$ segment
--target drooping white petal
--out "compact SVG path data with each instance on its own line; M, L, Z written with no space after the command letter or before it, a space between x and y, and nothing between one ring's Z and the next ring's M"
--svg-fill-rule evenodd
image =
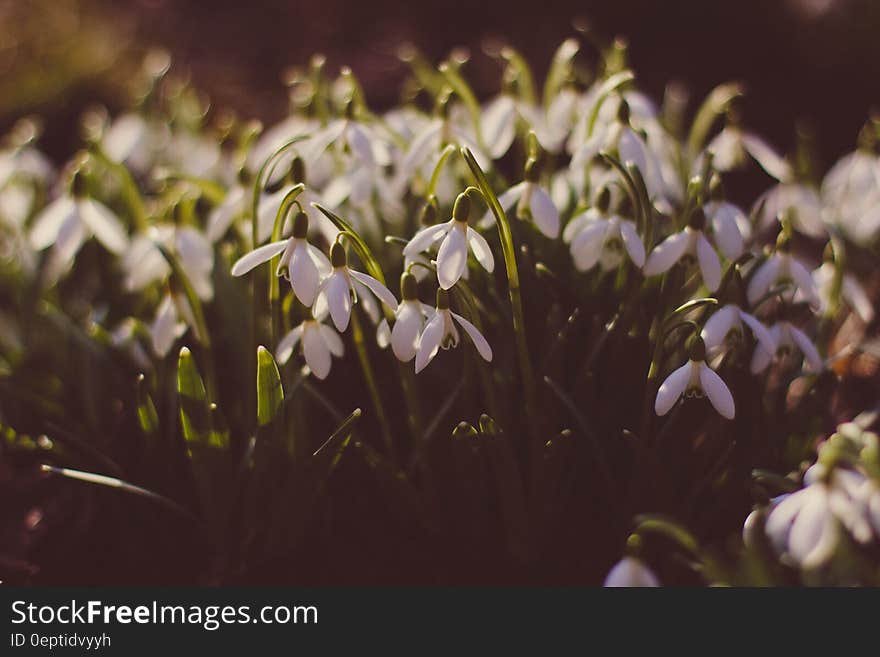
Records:
M260 264L267 262L273 257L283 252L288 244L288 240L281 240L281 241L270 243L255 249L245 254L235 262L231 270L232 276L241 276Z
M654 276L668 271L684 254L687 249L690 236L684 230L668 237L655 247L649 256L643 269L645 276Z
M807 335L803 331L796 327L789 325L789 333L792 339L803 354L807 362L808 367L811 371L818 372L824 368L824 363L816 347Z
M86 198L77 201L77 209L80 217L98 239L107 249L116 254L124 253L128 245L128 236L123 226L115 215L104 205L90 198Z
M483 113L482 120L482 135L489 151L489 155L494 159L500 159L509 149L515 136L516 116L516 103L510 95L503 94L490 103Z
M718 204L710 213L715 242L727 259L734 260L742 254L744 241L739 229L737 217L743 213L733 204L724 202Z
M49 285L54 284L62 274L68 271L73 264L75 256L89 235L87 229L76 213L68 216L61 226L47 262L44 273L44 284Z
M533 188L530 195L529 204L533 220L541 232L549 238L554 239L559 236L560 224L559 212L554 204L549 194L541 187L533 183Z
M768 353L775 353L778 347L777 343L772 334L758 319L748 313L740 310L739 315L741 319L751 330L758 343Z
M360 305L371 322L375 325L380 321L381 317L380 305L376 298L366 286L352 276L351 281L354 292L354 297Z
M720 376L704 362L699 365L700 384L716 411L726 419L733 419L735 415L735 408L734 401L729 389Z
M275 354L275 358L279 364L283 364L287 362L292 354L295 347L302 335L303 331L303 325L301 324L290 331L284 336L278 345Z
M308 366L316 377L323 380L328 376L331 368L331 352L320 330L320 325L315 323L305 328L302 336L304 357Z
M190 226L181 226L175 232L175 245L181 260L181 264L187 274L191 274L195 272L209 273L213 270L214 256L213 249L210 243L201 232Z
M327 276L332 272L332 267L330 262L326 255L319 249L312 244L308 244L308 252L317 269L317 270L321 278Z
M646 255L644 244L639 235L635 223L628 220L621 220L619 226L622 239L625 247L634 265L639 268L643 267L645 263Z
M341 137L347 122L343 119L338 119L330 122L326 127L312 135L309 139L305 141L300 149L308 171L317 160L331 144L335 142Z
M333 322L339 332L345 332L349 323L352 304L350 284L343 271L335 270L325 282L321 293L325 299Z
M655 412L658 416L662 416L668 413L685 391L691 378L693 363L689 361L675 370L664 380L659 389L655 401Z
M207 224L206 233L209 239L214 242L221 238L228 230L232 223L236 215L242 208L245 201L245 189L241 186L236 186L231 189L220 204L212 210L209 216Z
M308 249L304 243L300 242L293 250L289 264L289 277L294 294L306 307L311 307L316 297L319 281L319 273L316 265Z
M842 283L842 295L865 324L872 322L874 315L874 310L871 302L864 289L854 277L850 275L844 275Z
M586 271L595 266L601 254L609 228L609 222L599 218L579 233L571 243L570 249L575 266L580 271Z
M793 281L809 302L814 308L819 308L821 303L815 286L812 277L806 267L797 260L790 256L789 267L789 272Z
M593 223L596 219L600 218L598 213L593 209L590 209L575 216L570 219L563 229L562 236L563 242L570 243L580 232Z
M392 310L396 308L398 303L393 294L380 282L376 279L364 273L353 270L349 270L350 275L355 279L367 287L375 296Z
M741 138L742 144L745 149L768 174L780 181L787 181L792 175L791 169L787 162L779 155L775 151L772 147L759 137L750 133L742 133Z
M488 362L492 362L493 354L491 348L488 342L485 338L472 323L463 317L455 313L450 311L451 316L462 326L471 339L482 358Z
M422 328L423 319L420 310L411 303L404 302L401 308L391 332L391 343L393 352L400 362L407 362L415 358L419 339L419 334Z
M70 198L64 195L51 203L35 218L29 237L30 244L36 250L41 250L51 245L56 239L63 223L76 212L76 203Z
M440 138L440 133L443 127L443 120L438 118L431 121L421 132L416 135L410 143L410 146L400 166L400 174L409 180L415 169L432 153L430 152L438 147Z
M150 329L151 342L154 353L161 357L166 356L172 347L174 342L186 329L185 325L179 322L176 308L170 295L165 295L157 309L156 315Z
M710 293L714 293L718 288L721 282L721 265L717 254L704 235L701 232L697 237L696 249L697 257L703 280L707 287Z
M441 244L436 260L438 280L441 288L448 290L460 279L467 265L467 244L464 232L456 227L449 231Z
M376 166L371 141L362 127L357 123L349 120L346 135L348 144L353 154L365 164L371 166Z
M764 371L771 363L776 353L781 335L781 328L778 324L768 329L774 348L770 349L764 342L759 341L756 345L750 365L750 370L752 374L758 374Z
M444 331L444 318L443 313L437 312L426 325L419 339L419 343L417 349L415 363L415 372L419 373L426 367L438 352Z
M711 315L705 324L701 332L701 336L705 343L706 349L710 351L724 343L726 337L735 324L738 316L738 309L733 305L726 305Z
M638 559L631 557L625 557L609 571L602 587L659 587L660 583L655 574L645 565Z
M802 567L808 569L820 566L831 557L838 540L838 527L830 508L824 485L818 484L808 502L803 504L793 523L788 539L788 551L796 562Z
M750 304L753 305L764 295L768 292L772 284L777 278L781 264L780 260L778 256L771 256L761 265L758 268L752 276L747 287L747 297Z
M427 250L433 243L441 238L453 228L452 221L444 223L428 226L418 231L402 250L404 256L412 257L423 251Z
M318 326L320 333L330 352L333 356L340 357L344 356L344 344L339 334L331 327L320 323Z
M376 335L377 344L382 349L387 348L391 343L391 330L387 318L382 318L377 326Z
M521 182L509 188L504 192L498 196L499 205L507 212L521 197L527 186L527 182ZM490 208L486 212L481 219L478 226L483 229L491 227L495 222L495 218Z
M787 551L788 539L792 525L804 502L804 495L808 498L813 493L808 489L804 489L783 497L770 512L765 523L765 532L777 554L783 554Z
M488 243L479 232L469 226L467 229L467 238L469 247L474 256L487 272L491 273L494 269L494 257Z

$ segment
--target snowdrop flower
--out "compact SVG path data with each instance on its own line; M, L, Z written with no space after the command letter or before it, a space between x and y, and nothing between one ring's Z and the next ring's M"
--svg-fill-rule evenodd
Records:
M206 233L211 242L215 242L223 237L237 217L245 214L252 199L252 193L247 171L243 168L239 170L238 178L235 184L229 188L223 200L215 207L210 212L206 226Z
M153 320L148 328L151 340L151 345L154 353L161 358L165 357L169 352L177 339L181 337L186 331L188 326L194 326L195 322L187 300L181 296L168 292L162 299L157 309Z
M812 187L797 182L783 182L773 187L758 198L754 206L761 209L758 215L758 225L763 228L767 228L785 218L789 219L792 229L810 237L821 238L827 236L827 230L823 219L822 205L818 192Z
M125 113L116 118L102 136L100 144L102 151L114 162L124 164L139 174L147 173L153 156L152 147L155 143L155 133L141 115L133 113Z
M395 313L394 326L390 328L386 319L382 319L378 328L377 337L380 347L385 348L390 344L395 355L401 362L408 362L416 356L420 336L427 320L433 313L434 309L418 300L417 293L417 281L414 275L406 272L401 276L401 291L402 299Z
M156 245L157 242L177 254L181 267L199 298L206 301L213 297L213 287L212 276L214 261L214 254L212 245L200 231L191 226L177 226L169 224L161 224L150 228L147 233L135 236L122 259L122 265L126 272L125 286L130 291L142 290L153 282L166 279L171 274L171 267Z
M306 238L309 224L307 215L303 212L299 212L294 219L293 233L289 238L264 245L244 255L235 262L231 271L232 276L241 276L260 264L267 262L277 255L282 254L275 273L276 276L284 276L291 284L294 294L306 307L311 307L317 297L320 281L331 273L330 263L325 255L313 245L309 244Z
M595 209L591 209L573 218L566 227L563 239L569 238L572 257L578 271L587 271L599 263L605 271L620 265L624 252L638 269L645 265L645 248L634 221L622 218L616 214L608 214L608 207L610 203L610 191L604 187L599 195Z
M776 552L803 569L811 569L821 567L832 557L840 539L842 526L848 528L857 541L864 543L871 540L871 528L869 519L865 515L863 488L866 478L861 473L836 467L829 473L823 464L815 464L804 474L805 487L782 498L769 513L764 530Z
M740 208L724 199L721 190L720 179L713 177L713 183L710 188L710 201L703 206L704 213L710 226L714 241L727 259L733 261L742 255L744 248L744 239L750 234L750 226L748 218Z
M320 379L325 379L329 374L332 362L332 356L342 357L344 353L344 345L340 336L333 328L322 323L323 317L319 318L313 317L305 320L282 338L276 350L276 360L281 364L287 363L298 343L302 342L302 350L306 363L313 374Z
M64 194L47 206L35 219L29 235L31 246L36 250L41 250L53 245L53 251L49 277L51 281L69 268L75 255L86 240L92 235L111 252L118 255L124 253L128 246L128 236L122 224L109 208L97 201L85 195L84 182L81 172L76 172L73 177L70 192Z
M771 146L755 134L742 130L736 117L730 117L728 122L718 135L714 137L706 147L706 151L711 152L713 156L712 164L717 171L724 172L729 171L742 167L746 161L746 156L752 157L767 174L780 181L790 180L792 174L790 166ZM694 166L699 170L700 164L699 160Z
M717 351L723 344L741 343L744 332L744 325L750 329L758 344L769 353L775 353L777 346L775 339L771 333L760 321L737 305L730 303L722 307L712 314L705 324L701 332L701 336L705 344L707 353L711 354Z
M842 279L840 291L841 296L865 324L870 323L874 317L874 306L859 282L852 274L844 273ZM836 272L836 267L833 261L825 260L820 267L813 271L812 278L820 300L820 312L825 314L835 306L832 297Z
M487 242L479 233L468 225L471 202L466 192L458 195L453 208L453 216L450 221L421 229L403 249L403 255L408 258L412 258L428 248L437 241L442 239L436 260L438 281L442 289L448 290L461 278L467 267L468 248L486 271L491 273L494 269L494 258Z
M735 418L735 407L733 398L727 386L718 374L705 363L706 347L701 337L697 336L691 342L688 362L672 372L660 386L655 401L655 411L658 416L666 415L681 397L699 397L705 394L716 411L728 420Z
M525 179L507 190L498 197L499 204L507 211L516 203L516 214L520 219L533 221L542 234L549 238L554 239L559 236L560 224L559 212L550 195L539 183L539 168L535 159L530 159L526 165ZM493 219L490 209L480 222L481 227L491 226Z
M565 87L553 98L547 108L520 103L517 108L534 132L542 148L551 153L557 153L562 150L571 131L575 118L579 96L573 88ZM487 144L492 143L487 140Z
M878 173L880 162L872 147L862 146L855 151L843 157L828 171L821 185L821 197L827 220L839 225L853 241L862 246L870 245L880 232L880 177Z
M457 347L460 339L459 333L455 325L456 322L463 328L470 338L481 357L488 362L492 361L493 354L490 346L484 337L471 322L449 309L449 299L447 290L442 288L437 291L436 311L424 328L419 339L415 359L415 372L419 373L426 367L436 355L441 346L444 350Z
M357 162L370 168L391 165L390 150L387 143L379 138L368 125L353 118L354 105L350 100L346 107L346 117L333 120L324 128L316 133L305 142L300 150L307 166L312 164L333 144L340 144L345 146Z
M680 261L691 262L696 258L703 281L710 293L715 292L721 281L721 265L717 254L704 234L705 216L702 210L698 208L694 211L688 226L683 230L668 237L655 247L649 256L643 270L645 276L654 276L666 272Z
M350 269L347 264L347 257L344 246L337 241L331 247L330 258L332 272L320 283L315 304L315 314L319 316L328 310L334 324L339 332L344 332L349 324L353 299L357 300L359 294L363 297L368 297L370 292L393 311L398 304L393 294L380 282L367 274Z
M756 269L749 282L747 290L747 297L750 305L754 306L767 292L775 286L791 283L796 289L786 297L790 300L794 298L795 292L800 292L814 308L819 308L820 300L814 283L809 271L800 261L793 257L790 251L790 239L781 233L777 243L776 251L772 254Z
M808 371L819 372L824 368L824 363L816 347L807 335L800 329L794 326L786 319L782 319L768 330L776 345L775 349L769 349L759 341L754 352L751 363L751 370L753 374L759 374L767 368L777 354L784 355L794 352L800 352L806 361ZM783 309L783 318L786 313Z
M639 559L634 557L626 556L617 563L609 572L602 587L657 587L661 586L657 577L650 568Z
M518 117L517 102L510 92L505 90L482 109L481 124L482 134L488 149L488 154L495 160L499 159L507 153L514 140L516 133L516 124Z

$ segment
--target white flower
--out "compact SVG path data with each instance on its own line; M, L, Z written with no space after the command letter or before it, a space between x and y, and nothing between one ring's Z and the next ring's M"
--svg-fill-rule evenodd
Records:
M773 148L757 135L743 131L736 123L728 123L717 136L713 138L705 149L713 154L712 166L718 171L724 172L739 168L745 164L746 155L751 156L761 167L764 171L777 180L784 181L790 179L792 173L789 165ZM700 167L698 162L694 168Z
M111 252L118 255L123 253L128 247L129 241L125 228L109 208L97 201L83 195L76 189L76 193L63 195L48 205L35 219L29 235L31 246L37 251L53 246L48 276L51 281L68 269L72 263L74 257L87 238L93 236ZM73 187L77 188L81 184L80 173L74 175Z
M455 322L461 326L471 339L480 356L487 362L491 362L493 356L491 348L484 337L473 324L463 317L453 312L449 308L448 292L442 288L437 291L437 303L435 312L424 328L419 339L415 361L415 370L417 374L427 366L436 355L441 347L445 349L457 347L460 338Z
M799 232L812 237L821 238L827 235L827 230L823 219L821 203L818 192L813 188L803 184L792 182L783 182L773 187L762 195L755 203L754 208L761 208L758 217L758 225L762 228L767 228L786 216L790 218L792 227Z
M479 263L490 273L494 270L494 258L487 242L479 233L467 224L470 211L470 200L466 193L462 193L458 197L453 208L453 217L450 221L421 229L403 249L404 256L410 258L427 249L435 242L442 239L436 260L438 281L442 289L448 290L462 277L467 265L468 247Z
M125 113L116 118L102 136L101 141L101 148L108 157L115 162L124 164L136 172L142 174L148 171L152 160L152 148L155 144L155 133L141 115L131 113Z
M769 514L765 526L765 531L775 550L801 568L810 569L822 566L832 557L840 539L842 526L848 529L857 541L865 543L871 540L871 523L864 493L866 482L871 484L863 474L854 471L836 468L828 476L824 466L818 464L811 467L804 476L805 487L798 491L781 497Z
M785 297L789 300L793 299L796 292L800 292L813 308L818 308L821 304L815 285L808 269L798 260L791 255L787 239L780 238L776 252L772 254L756 269L749 282L747 290L747 297L750 305L754 306L764 295L775 286L790 283L794 284L795 290Z
M756 318L743 310L737 304L728 304L715 311L705 324L701 332L708 354L714 352L722 345L730 340L739 341L743 333L743 324L747 325L758 343L769 353L775 353L777 345L770 331Z
M807 363L807 369L814 372L820 372L824 367L824 363L814 344L804 332L786 320L781 320L768 330L776 345L774 350L767 349L760 341L756 346L751 363L751 370L753 374L761 373L768 367L777 353L785 354L795 350L802 353Z
M153 352L160 357L165 357L171 349L175 341L185 333L188 325L193 326L195 322L189 305L185 298L168 293L162 299L158 307L153 321L149 326L149 330Z
M307 241L308 219L304 212L300 212L295 216L293 232L290 238L262 246L242 256L233 266L231 272L233 276L241 276L260 264L265 263L278 254L282 254L275 274L287 278L290 282L295 295L306 307L311 307L317 296L322 278L328 276L331 272L330 262L322 252Z
M645 265L645 248L637 229L635 222L607 212L610 201L610 192L605 187L598 197L597 206L571 219L563 234L564 241L570 242L570 251L576 268L581 271L587 271L600 262L603 269L608 270L618 266L625 252L638 269Z
M870 245L880 232L880 177L878 171L880 160L870 149L860 148L854 152L843 157L827 172L821 187L821 196L826 220L840 226L853 241L864 246Z
M377 340L381 348L385 348L390 344L395 355L401 362L408 362L416 356L420 336L427 320L433 313L434 309L427 305L420 302L417 297L417 282L415 276L405 272L401 278L401 291L402 299L396 311L393 328L389 328L388 321L383 318L379 324L377 331Z
M551 153L557 153L561 151L569 135L574 122L578 99L578 94L571 88L563 88L551 101L546 111L542 105L534 106L523 103L518 104L519 113L523 116L535 134L542 148ZM491 144L488 138L485 138L487 145Z
M129 248L122 259L122 265L126 272L125 286L130 291L142 290L153 282L166 279L171 272L171 268L156 245L157 242L177 254L182 269L197 295L203 300L210 300L213 296L212 276L214 260L213 247L203 234L192 226L177 226L169 224L162 224L151 227L146 235L142 234L134 237Z
M480 167L485 170L491 166L491 159L485 155L470 132L459 126L457 121L447 115L430 120L414 137L410 142L409 147L402 160L399 164L398 187L405 181L411 180L416 170L428 161L431 155L440 151L443 145L453 143L459 146L468 148L473 154Z
M657 577L650 568L637 558L627 556L620 560L609 572L602 587L659 587L661 585Z
M507 190L498 197L499 203L506 212L516 203L516 215L521 219L531 219L542 233L549 238L554 239L559 236L560 224L559 212L550 195L537 181L537 171L533 173L527 172L526 180L515 185ZM490 209L484 216L480 223L481 228L491 225L494 220Z
M370 292L389 308L395 309L398 304L394 296L381 282L366 274L350 269L347 265L347 258L344 246L336 241L331 248L331 256L332 272L320 284L315 304L315 316L322 316L328 309L334 325L339 332L344 332L348 326L352 307L353 299L357 300L358 294L367 299Z
M672 372L660 386L655 401L655 411L658 416L666 415L681 397L702 396L704 392L715 410L726 419L733 419L735 415L734 401L729 389L719 375L706 364L705 355L706 347L701 338L697 337L692 343L688 362Z
M842 280L840 293L842 297L866 325L874 319L874 308L864 289L859 282L853 275L845 273ZM823 314L833 305L831 297L833 291L835 275L835 266L833 262L826 261L812 273L812 277L821 303L820 310Z
M306 363L311 371L317 378L324 380L330 372L332 361L332 356L342 357L344 353L344 345L338 333L331 327L324 324L318 319L313 317L306 320L283 337L276 350L276 360L281 364L286 363L290 358L297 343L302 342L302 349Z
M705 217L701 209L696 209L689 225L683 230L668 237L656 246L648 257L643 270L645 276L654 276L665 272L672 268L675 264L684 258L691 261L696 257L703 281L710 293L717 290L721 281L721 265L717 254L703 232Z
M720 199L710 201L704 205L703 210L711 228L714 241L727 259L732 261L737 259L743 253L744 245L744 239L750 232L749 220L741 209L735 205L726 201Z

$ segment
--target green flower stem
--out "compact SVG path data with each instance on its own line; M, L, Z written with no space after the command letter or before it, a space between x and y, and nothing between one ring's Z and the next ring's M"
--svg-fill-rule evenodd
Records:
M461 75L455 66L451 65L446 61L440 65L439 69L452 89L463 101L471 116L474 126L477 142L481 149L485 149L485 144L482 138L480 105L473 91Z
M470 150L464 146L461 152L470 169L485 200L491 209L495 217L499 232L508 280L509 293L512 309L512 322L523 389L526 415L532 439L538 454L542 444L537 425L537 412L535 381L528 347L515 247L509 221L486 177Z
M135 182L126 166L110 159L96 143L90 152L105 166L113 171L119 179L122 185L122 195L134 221L135 228L139 231L145 231L149 228L148 217L143 199Z
M394 458L394 446L389 423L384 408L367 350L364 335L357 312L351 312L351 318L352 334L355 347L364 375L370 396L377 413L386 450L390 457Z
M280 254L271 258L268 276L268 298L271 316L271 343L274 347L281 335L282 319L282 308L280 302L280 290L279 277L275 275L281 256ZM280 241L287 216L290 209L297 202L297 198L305 189L304 184L298 183L283 198L275 217L271 239L272 242Z
M537 98L536 87L531 70L525 58L516 50L508 45L501 49L500 55L516 73L515 78L518 82L517 87L520 93L521 99L529 105L533 105L537 104Z
M449 157L455 150L455 146L448 144L443 150L437 163L433 171L425 196L429 198L435 194L436 187L439 181L439 178L445 163Z

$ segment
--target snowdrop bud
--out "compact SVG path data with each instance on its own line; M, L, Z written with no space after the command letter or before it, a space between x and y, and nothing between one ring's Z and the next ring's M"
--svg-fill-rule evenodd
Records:
M631 114L629 104L623 97L620 101L617 112L617 119L620 124L627 126L630 124L630 116Z
M332 268L343 268L347 266L347 257L344 246L339 242L334 242L330 250L330 257Z
M453 219L466 224L470 215L471 203L470 199L466 193L460 193L456 199L453 209Z
M305 239L307 235L309 226L308 217L303 211L299 211L297 215L295 216L293 226L293 231L292 235L294 238Z
M706 218L702 209L698 207L695 208L690 217L688 224L693 230L703 231L705 228Z
M86 181L84 175L80 169L77 169L73 174L71 180L71 194L76 198L82 198L86 196Z
M688 345L689 357L690 361L700 362L705 360L706 356L706 347L704 341L700 335L696 334L690 338Z
M241 166L237 173L237 180L240 186L247 188L251 186L252 182L252 177L249 171L245 166Z
M538 183L540 176L540 164L538 159L534 157L530 157L527 161L524 168L524 180L531 183Z
M436 296L436 306L437 310L449 310L449 296L448 291L441 288L438 288Z
M409 272L405 272L401 275L400 286L401 294L403 301L416 300L418 296L418 291L417 280L415 276Z
M305 163L301 157L297 155L291 162L289 174L291 181L294 184L304 183L306 179Z

